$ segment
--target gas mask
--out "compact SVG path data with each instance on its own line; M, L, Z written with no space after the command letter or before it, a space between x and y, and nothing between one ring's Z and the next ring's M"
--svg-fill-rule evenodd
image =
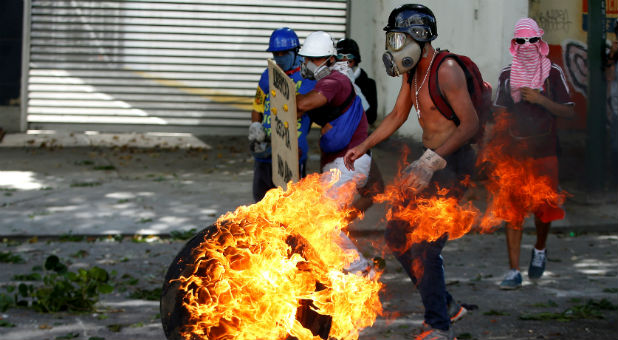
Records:
M322 64L316 66L314 63L309 60L305 63L301 63L301 76L304 78L318 81L323 78L330 74L331 72L330 68L325 64L329 63L327 58Z
M388 32L386 35L386 50L382 57L383 62L385 66L387 74L393 77L396 77L405 73L413 69L421 58L422 49L419 43L413 39L408 37L405 33L399 32Z

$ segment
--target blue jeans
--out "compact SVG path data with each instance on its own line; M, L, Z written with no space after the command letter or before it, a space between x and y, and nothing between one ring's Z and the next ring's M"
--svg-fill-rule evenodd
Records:
M448 330L450 326L450 318L446 307L453 299L446 289L444 274L443 260L441 252L448 239L448 234L442 235L438 240L431 242L424 241L413 245L405 250L406 234L414 228L407 221L393 220L387 223L385 234L386 243L418 289L425 309L424 318L425 322L433 328L444 330ZM449 196L461 198L467 189L461 181L467 176L471 176L476 158L473 150L469 145L465 145L457 151L446 157L447 163L446 168L435 172L430 184L422 194L424 196L435 196L437 183L441 188L449 188Z
M450 326L450 320L447 309L448 305L453 299L446 289L444 274L443 261L441 254L442 249L448 238L446 234L439 239L433 242L423 242L414 244L406 251L402 253L394 252L394 255L401 264L420 293L423 304L425 308L424 319L426 323L437 329L448 330ZM387 242L400 235L401 227L407 228L407 222L401 221L392 221L388 223L385 235ZM422 272L416 272L417 265L421 267ZM416 260L420 261L418 264L414 262Z

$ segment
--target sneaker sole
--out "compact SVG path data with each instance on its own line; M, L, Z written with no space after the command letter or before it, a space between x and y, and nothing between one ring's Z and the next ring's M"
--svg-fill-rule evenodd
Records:
M451 323L454 323L459 320L463 318L467 313L467 309L461 306L458 312L454 315L450 317Z
M534 275L530 276L532 275L528 274L528 278L531 280L538 280L543 277L544 273L544 272L542 273L538 276Z
M500 286L498 287L502 290L514 290L518 289L522 287L522 285L517 285L519 286L512 286L514 287L508 286Z

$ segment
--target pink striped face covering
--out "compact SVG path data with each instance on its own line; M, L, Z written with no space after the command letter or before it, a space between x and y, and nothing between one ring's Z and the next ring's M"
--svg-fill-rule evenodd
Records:
M511 41L510 52L513 57L513 61L511 67L510 81L511 95L515 103L521 101L521 94L518 88L527 87L542 90L544 81L549 75L551 66L551 62L547 57L549 51L549 47L546 42L541 39L535 43L531 43L527 41L523 44L517 44L515 39L520 38L525 38L542 37L544 32L532 18L522 18L516 23L515 28L514 37Z

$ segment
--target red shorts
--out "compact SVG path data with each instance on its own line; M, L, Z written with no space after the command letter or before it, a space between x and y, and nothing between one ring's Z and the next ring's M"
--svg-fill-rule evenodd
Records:
M546 157L533 159L532 162L533 170L537 176L544 176L549 178L552 188L556 192L558 192L558 173L559 165L557 156L548 156ZM557 220L563 219L565 215L565 212L562 207L549 204L546 204L539 207L534 213L542 222L547 223Z

